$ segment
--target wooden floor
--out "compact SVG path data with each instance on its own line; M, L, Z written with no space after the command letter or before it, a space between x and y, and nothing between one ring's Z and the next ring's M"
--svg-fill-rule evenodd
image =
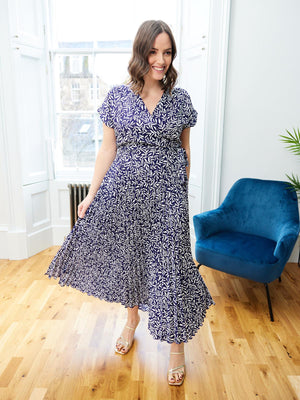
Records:
M27 260L17 261L0 260L0 400L75 400L79 399L160 400L176 399L193 400L200 399L211 400L226 399L249 400L253 399L278 400L300 399L300 270L296 264L287 264L282 277L282 283L274 282L270 286L275 322L270 323L264 286L202 267L200 271L216 303L209 311L204 325L193 339L186 346L187 377L183 386L178 388L167 386L166 379L169 348L166 343L154 341L147 331L147 313L141 313L141 322L137 330L135 344L127 356L114 354L114 343L122 328L126 318L126 312L122 306L103 302L72 289L60 287L55 280L50 280L43 275L58 247L53 247Z

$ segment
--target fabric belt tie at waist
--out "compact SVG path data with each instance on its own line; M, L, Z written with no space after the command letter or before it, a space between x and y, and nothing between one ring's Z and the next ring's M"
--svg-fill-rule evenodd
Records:
M152 148L150 147L161 148L174 149L183 147L182 146L180 141L164 141L166 142L155 143L139 142L141 143L133 142L127 142L123 144L117 145L117 149L128 148L133 147L131 148L147 147Z
M158 143L160 144L141 142L142 143L132 142L128 142L117 146L117 150L136 149L149 147L147 148L154 148L170 150L178 150L177 155L178 156L176 164L177 174L178 178L181 183L185 183L187 180L186 171L185 169L188 165L188 158L185 150L182 146L180 141L167 141L164 143Z

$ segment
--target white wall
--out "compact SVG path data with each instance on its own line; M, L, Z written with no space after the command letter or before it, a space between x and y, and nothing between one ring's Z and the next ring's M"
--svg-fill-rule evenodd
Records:
M300 36L299 30L300 2L296 0L232 0L231 7L226 97L224 123L222 164L220 190L220 201L222 201L233 183L241 177L251 177L264 179L287 180L285 174L293 172L300 174L300 159L288 152L279 139L279 134L284 134L285 130L300 126L300 48L299 44ZM292 254L291 261L297 262L299 250L299 243Z
M223 200L230 187L240 177L252 177L265 179L286 180L285 173L300 173L300 159L288 152L280 141L278 135L293 127L300 127L300 35L299 30L300 2L296 0L232 0L231 9L225 114L220 199Z

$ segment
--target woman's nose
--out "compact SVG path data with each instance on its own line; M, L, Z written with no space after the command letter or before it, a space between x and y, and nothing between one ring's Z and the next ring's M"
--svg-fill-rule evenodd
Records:
M163 53L157 53L157 62L158 62L162 64L164 64L164 57Z

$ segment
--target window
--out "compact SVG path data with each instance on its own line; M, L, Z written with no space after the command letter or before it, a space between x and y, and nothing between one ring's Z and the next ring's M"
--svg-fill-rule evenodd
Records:
M78 82L73 82L72 85L71 94L71 98L72 102L79 102L80 100L80 83Z
M93 81L90 85L90 100L93 101L94 99L95 94L98 101L100 98L100 83L98 79L97 81L97 85L94 89L94 86Z
M101 122L97 113L97 109L102 103L107 93L112 86L123 83L128 79L127 70L129 60L131 56L132 42L139 25L146 19L163 19L170 24L175 34L176 8L173 1L169 0L163 3L159 0L153 0L152 12L140 4L145 0L116 0L112 2L101 2L97 0L85 0L83 8L81 3L68 0L48 0L51 19L51 38L50 43L53 67L53 76L55 104L56 130L54 140L54 163L56 177L73 177L74 173L78 176L78 172L86 171L86 176L90 177L93 169L97 152L101 144L103 135Z
M55 145L55 163L56 171L64 171L72 169L90 168L94 166L96 154L101 144L103 135L101 123L98 116L97 109L104 99L108 91L113 85L126 82L127 77L126 72L130 54L130 47L127 51L116 53L97 52L92 49L79 58L75 58L69 54L61 54L60 49L55 53L54 58L55 71L56 113L57 138ZM82 68L77 69L77 74L72 70L71 65L74 60L82 60Z
M70 68L70 72L73 74L79 74L81 71L81 58L82 57L73 55L74 56L71 56Z

